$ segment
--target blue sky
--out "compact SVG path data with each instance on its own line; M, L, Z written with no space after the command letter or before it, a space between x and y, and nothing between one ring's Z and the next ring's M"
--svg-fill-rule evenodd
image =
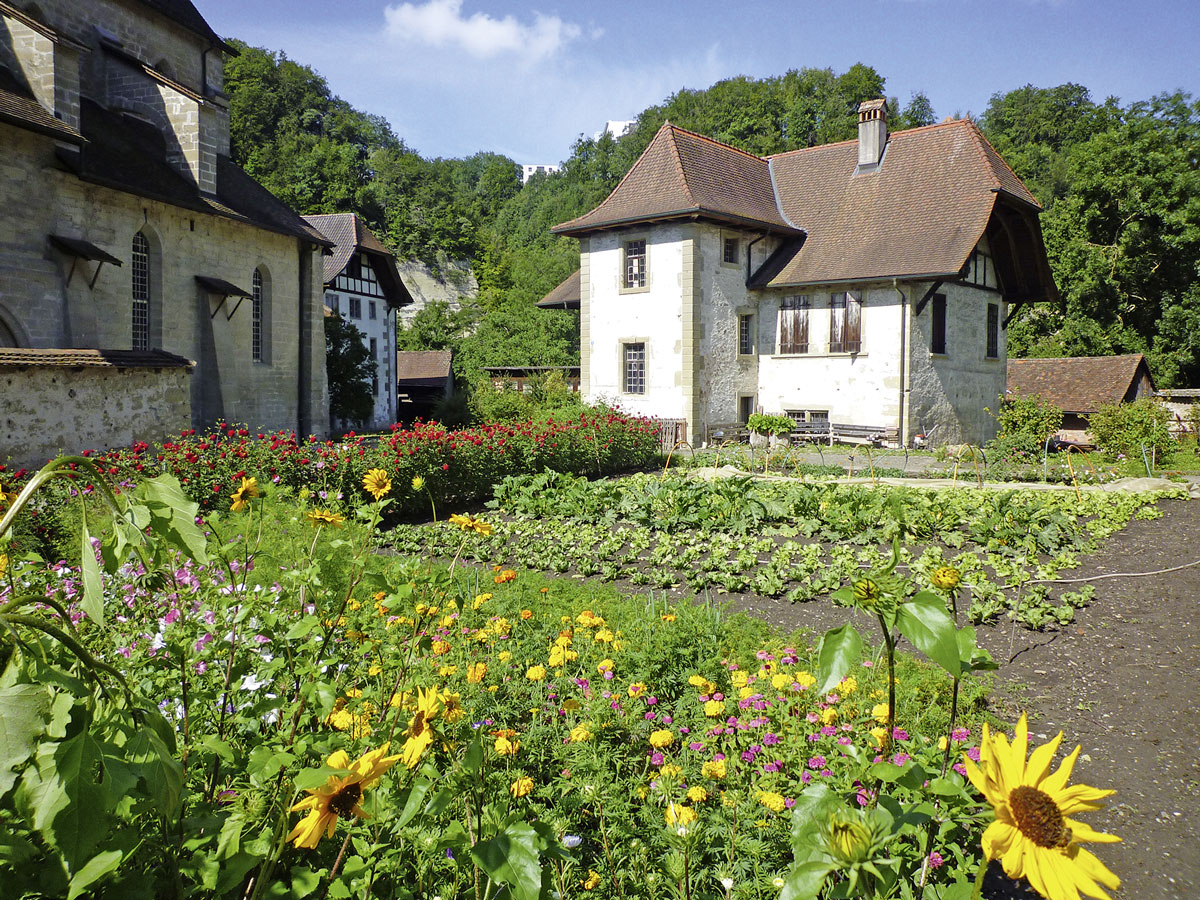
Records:
M724 77L780 75L791 68L829 67L840 73L861 60L885 76L887 93L905 103L915 91L925 91L938 116L982 113L991 95L1030 83L1044 88L1071 81L1086 85L1097 102L1112 94L1126 102L1177 89L1200 94L1200 4L1195 0L750 0L692 0L680 3L628 0L330 0L193 0L217 33L278 51L321 72L335 93L359 109L384 116L407 145L426 156L460 157L482 150L504 153L520 163L555 163L567 157L574 139L600 130L608 119L628 119L682 88L703 88Z

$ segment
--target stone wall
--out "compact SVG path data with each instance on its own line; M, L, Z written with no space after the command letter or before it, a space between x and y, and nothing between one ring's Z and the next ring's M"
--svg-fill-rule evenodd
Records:
M142 231L150 245L150 344L199 363L191 383L193 424L200 428L221 417L259 430L283 428L322 433L328 428L321 284L311 273L321 270L319 251L300 240L220 216L199 213L81 181L53 166L53 140L0 124L7 153L0 154L0 203L7 212L0 220L0 318L24 347L131 348L131 266L133 236ZM266 353L262 363L251 360L251 303L230 297L218 308L221 298L204 292L194 280L197 275L220 278L249 292L256 267L264 274ZM120 268L105 263L89 288L98 263L76 259L49 246L50 233L86 239L124 262Z
M129 445L138 440L160 441L188 427L191 422L190 393L191 369L184 367L171 368L30 366L18 368L0 367L0 460L28 468L39 467L58 454Z
M981 446L996 437L998 423L986 410L996 410L1006 389L1007 371L1006 334L1000 329L997 357L987 357L987 305L998 304L998 321L1002 324L1008 312L1000 294L960 284L943 284L937 292L946 295L946 354L931 353L932 302L912 320L910 413L911 433L925 431L933 445L966 443ZM914 307L928 287L928 283L911 285L911 302Z

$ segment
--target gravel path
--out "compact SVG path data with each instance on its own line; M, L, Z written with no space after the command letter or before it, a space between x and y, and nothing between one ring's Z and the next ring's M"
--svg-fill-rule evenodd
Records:
M1085 816L1094 827L1121 835L1122 844L1096 846L1096 853L1123 879L1120 900L1197 900L1200 896L1200 565L1169 573L1098 580L1092 604L1078 612L1075 623L1059 631L1032 633L1006 622L980 629L980 640L1002 664L993 701L1000 717L1014 722L1023 709L1030 713L1031 733L1041 744L1062 729L1065 750L1084 747L1072 781L1117 789L1106 810ZM1161 519L1133 522L1069 575L1074 578L1158 570L1200 561L1200 501L1163 501ZM810 628L820 631L845 621L848 612L823 601L800 604L743 594L733 599L738 608L787 628ZM860 617L858 622L866 634L872 623Z

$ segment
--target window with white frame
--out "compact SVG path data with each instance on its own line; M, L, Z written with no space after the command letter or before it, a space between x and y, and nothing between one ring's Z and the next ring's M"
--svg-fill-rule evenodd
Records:
M779 320L779 354L803 354L809 352L809 321L810 299L808 295L784 296L781 301Z
M332 293L327 293L325 296L326 305L330 308L331 313L336 314L340 314L339 307L339 299L337 295Z
M140 231L134 235L132 243L131 278L132 300L132 337L131 346L133 350L149 350L150 318L150 251L149 244L144 234Z
M377 305L376 301L372 300L368 302L368 318L372 320L377 319Z
M623 378L622 389L624 393L637 394L644 394L646 390L646 342L630 342L622 344L622 358Z
M647 259L647 245L645 239L625 241L622 247L623 267L622 284L623 289L640 289L646 287Z
M723 263L737 265L739 261L740 242L737 237L727 237L723 237L723 255L722 259Z
M861 351L861 290L832 294L830 304L830 330L829 353L856 353Z
M349 313L349 317L353 319L362 319L362 303L361 298L352 296L348 298Z
M755 351L755 339L754 314L738 314L738 355L753 355Z

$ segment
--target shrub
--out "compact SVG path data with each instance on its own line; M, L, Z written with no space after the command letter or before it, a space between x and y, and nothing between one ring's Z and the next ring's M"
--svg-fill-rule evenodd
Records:
M1039 459L1043 453L1047 439L1061 427L1063 419L1063 411L1039 396L1014 396L1002 398L998 412L992 414L999 424L1000 432L990 448L1002 457L1016 451L1034 455Z
M1143 448L1157 459L1179 448L1177 442L1171 433L1171 416L1166 407L1152 398L1146 397L1129 404L1116 404L1104 406L1089 418L1089 429L1096 443L1105 454L1114 457L1120 455L1131 457L1140 456Z
M755 413L748 417L747 426L752 433L770 435L782 436L790 433L794 426L792 418L786 415L761 414Z

